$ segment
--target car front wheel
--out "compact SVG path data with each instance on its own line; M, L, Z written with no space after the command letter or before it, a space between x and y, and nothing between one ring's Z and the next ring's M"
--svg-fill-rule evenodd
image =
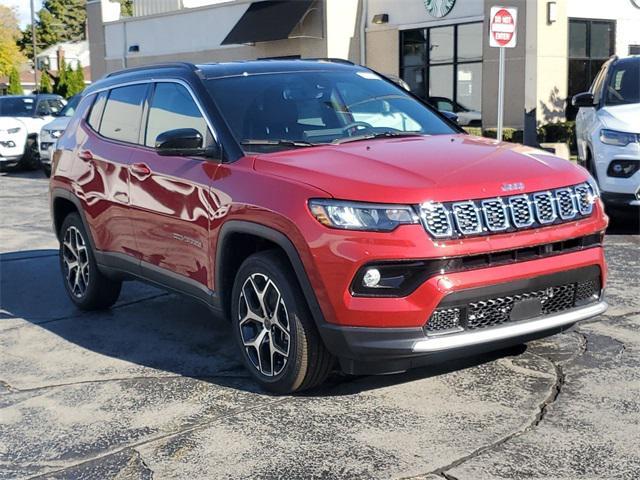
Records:
M234 336L241 351L243 362L251 374L264 388L279 393L291 393L315 387L326 379L333 365L333 358L322 342L295 277L286 259L275 250L254 254L243 262L236 276L232 293L232 315Z

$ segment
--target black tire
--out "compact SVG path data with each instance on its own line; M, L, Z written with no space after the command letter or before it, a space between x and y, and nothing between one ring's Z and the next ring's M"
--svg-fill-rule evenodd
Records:
M24 155L20 162L20 166L25 169L34 170L38 168L40 164L38 146L37 142L37 138L33 137L28 137L26 142Z
M44 173L47 178L50 178L51 176L52 170L51 166L47 164L43 164L42 167Z
M70 213L64 220L60 232L60 241L59 258L63 281L67 293L74 304L79 308L87 311L105 309L113 305L117 300L120 293L122 282L108 278L99 271L89 239L80 216L76 213ZM78 267L69 269L69 264L76 256Z
M253 255L246 259L240 267L235 278L231 299L232 329L245 366L260 385L266 389L281 394L291 393L313 388L324 382L333 367L334 359L323 344L295 276L286 258L277 251L265 251ZM259 321L255 319L241 322L248 315L249 302L253 307L250 311L263 318ZM246 341L256 340L264 332L258 347L245 345ZM265 299L261 302L258 298L258 290ZM286 359L278 350L288 353ZM283 334L288 326L289 337ZM260 361L270 362L269 368Z
M590 150L586 149L585 167L597 183L598 181L597 170L596 170L592 156Z

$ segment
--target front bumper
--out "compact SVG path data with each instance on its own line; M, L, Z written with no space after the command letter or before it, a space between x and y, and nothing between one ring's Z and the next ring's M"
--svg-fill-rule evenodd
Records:
M640 187L639 185L636 193L622 193L606 192L602 192L601 195L603 201L607 206L618 207L640 207Z
M419 327L403 328L381 328L349 327L327 324L320 325L320 332L329 350L339 358L344 371L354 374L391 373L406 370L413 367L471 355L522 343L557 333L580 321L602 314L608 306L602 299L605 274L603 263L587 263L551 273L513 280L504 277L489 284L452 291L443 297L434 312L455 310L460 314L454 324L443 328L435 313ZM593 253L601 253L602 248L593 248L586 252L579 252L595 258ZM562 257L579 257L574 253L552 259L557 263ZM504 268L496 267L484 270L489 271ZM478 275L480 271L476 270L468 273Z

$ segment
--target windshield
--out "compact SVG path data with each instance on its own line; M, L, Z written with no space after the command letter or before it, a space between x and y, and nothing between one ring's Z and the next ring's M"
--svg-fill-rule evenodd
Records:
M237 139L249 151L271 151L275 148L296 148L389 136L449 134L457 132L429 109L395 85L368 71L331 72L317 71L304 71L237 76L208 80L207 87Z
M35 99L28 97L5 97L0 99L0 116L32 117L35 106Z
M605 93L605 105L616 105L640 103L640 59L637 61L622 61L613 66L607 87Z
M69 117L73 116L78 105L81 99L81 95L77 95L70 98L68 102L60 112L57 116L64 117Z

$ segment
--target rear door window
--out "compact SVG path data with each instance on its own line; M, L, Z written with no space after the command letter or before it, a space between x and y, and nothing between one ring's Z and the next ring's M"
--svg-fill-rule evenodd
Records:
M139 143L139 137L142 111L142 107L148 87L147 83L123 87L115 88L111 90L105 106L99 131L102 136L112 139L129 143Z

